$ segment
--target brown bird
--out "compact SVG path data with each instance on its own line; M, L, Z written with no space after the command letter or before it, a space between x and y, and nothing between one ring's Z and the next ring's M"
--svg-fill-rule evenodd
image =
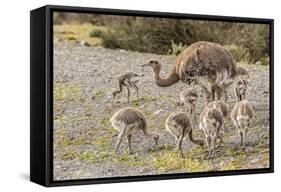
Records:
M236 65L231 54L227 49L220 45L215 43L201 41L191 45L183 50L178 56L170 71L164 78L160 77L161 64L157 60L152 60L141 66L151 66L153 73L155 82L158 86L163 87L167 87L172 85L176 83L180 80L185 83L191 84L192 82L197 81L198 85L202 87L206 94L207 101L213 100L215 98L211 98L212 94L212 89L218 89L220 93L224 93L224 83L229 79L233 79L236 75ZM219 99L223 96L218 95Z

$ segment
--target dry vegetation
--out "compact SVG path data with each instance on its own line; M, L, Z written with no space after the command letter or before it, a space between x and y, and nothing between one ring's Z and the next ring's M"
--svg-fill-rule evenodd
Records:
M226 46L231 52L236 60L240 62L253 63L260 60L262 64L268 64L269 42L269 26L264 24L234 23L225 22L203 21L190 20L170 19L142 17L106 16L82 14L82 16L78 14L57 14L55 17L55 32L60 39L64 39L87 42L90 45L101 45L108 48L116 49L118 48L128 50L161 54L177 54L187 46L198 41L209 41L218 43Z

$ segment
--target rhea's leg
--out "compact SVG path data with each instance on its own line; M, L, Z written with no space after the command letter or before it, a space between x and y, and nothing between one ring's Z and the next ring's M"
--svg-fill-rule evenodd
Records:
M123 132L119 134L117 140L117 142L115 148L115 155L116 155L119 147L121 143L124 136L124 133Z
M207 105L211 100L211 93L206 87L202 87L203 90L205 94Z
M227 87L224 83L223 87L224 85L224 95L225 99L224 99L226 103L228 100L228 96L227 89L228 85Z
M192 103L189 103L190 109L189 114L190 118L193 112L193 108Z
M207 159L210 159L211 157L211 137L209 136L206 137L206 141L208 148L208 154Z
M242 149L245 149L245 143L246 135L246 131L244 129L242 132L243 143L242 141Z
M130 94L130 90L127 86L127 103L131 102L129 100Z
M195 113L195 105L192 101L191 103L191 107L190 114L191 117L191 114Z
M219 86L216 87L217 99L219 100L223 99L225 102L224 91L223 87L217 87Z
M139 89L135 83L132 84L135 90L137 96L137 100L139 100Z
M223 134L221 133L219 133L218 138L218 143L216 147L216 149L218 149L223 141Z
M214 157L216 153L216 149L215 148L216 146L217 136L213 137L215 138L212 138L211 144L212 152L211 158L215 158Z
M177 152L182 156L180 157L184 157L183 154L181 146L182 146L182 142L183 138L181 136L177 141Z
M214 101L215 99L216 86L214 85L212 85L211 88L211 100Z
M128 143L128 147L130 155L132 153L131 146L131 136L133 135L129 134L127 137Z

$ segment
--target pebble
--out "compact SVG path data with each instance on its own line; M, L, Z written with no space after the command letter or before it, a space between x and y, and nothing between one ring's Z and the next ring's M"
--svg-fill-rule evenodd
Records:
M82 41L81 44L83 46L85 46L90 47L91 45L86 41Z
M165 114L166 112L168 112L162 109L158 110L152 114L156 115Z

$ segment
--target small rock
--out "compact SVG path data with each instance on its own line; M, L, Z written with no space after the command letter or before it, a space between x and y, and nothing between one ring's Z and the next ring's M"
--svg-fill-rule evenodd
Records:
M82 41L81 44L83 46L91 47L90 46L90 44L86 41Z
M150 169L145 167L146 168L142 168L141 170L141 174L142 173L150 172Z
M256 60L255 65L261 65L262 64L261 61L257 61Z
M158 115L166 113L166 111L161 109L153 113L154 115Z
M146 105L142 105L138 108L144 108L145 106Z

